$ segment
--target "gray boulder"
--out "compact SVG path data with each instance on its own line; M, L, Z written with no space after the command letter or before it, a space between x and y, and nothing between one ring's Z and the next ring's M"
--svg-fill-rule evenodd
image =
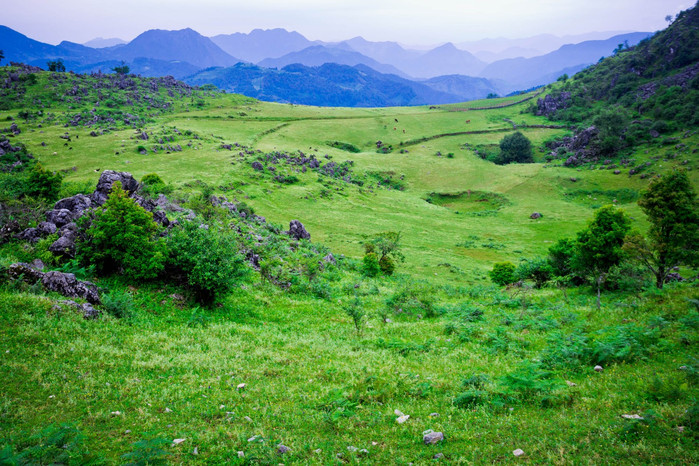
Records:
M62 199L56 202L53 209L58 210L65 209L73 213L74 217L76 218L82 215L83 212L91 207L92 202L88 196L81 194L77 194L77 195L67 198Z
M48 222L42 222L37 225L37 231L43 236L47 236L52 234L56 232L57 231L57 227L54 223Z
M54 291L68 297L77 297L82 298L92 304L101 304L96 285L90 282L77 280L74 274L55 271L51 271L43 274L42 281L44 288L50 291Z
M38 242L41 237L41 232L35 228L27 228L15 236L22 241L29 241L33 243Z
M49 251L57 255L61 255L71 257L75 256L75 250L76 248L74 235L68 234L59 238L48 247Z
M46 215L46 221L52 223L59 228L72 222L75 218L72 212L67 209L59 209L50 211Z
M117 172L110 170L105 170L101 175L97 184L97 186L90 198L92 204L99 206L103 205L107 199L114 183L118 181L121 182L122 188L131 195L137 191L139 187L139 183L135 180L131 174L127 172Z
M297 220L292 220L290 223L288 234L293 238L297 240L306 239L310 241L311 237L310 233L309 233L301 222Z
M264 167L260 162L256 161L251 164L251 165L254 170L259 171L263 171L264 169Z
M8 273L11 279L16 280L21 279L29 283L35 283L43 278L44 273L34 267L30 264L24 263L16 263L9 266Z
M535 212L530 215L531 220L532 219L538 219L542 217L542 214L538 213L540 212Z

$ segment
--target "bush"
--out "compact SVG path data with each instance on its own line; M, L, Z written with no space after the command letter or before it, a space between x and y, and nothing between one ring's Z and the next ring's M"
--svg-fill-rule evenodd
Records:
M499 164L520 163L533 163L533 159L531 143L521 132L516 132L506 136L500 141L500 153L495 162Z
M230 229L220 225L211 225L206 229L195 223L187 222L180 228L173 229L168 237L167 242L170 252L169 264L183 277L187 285L193 292L197 301L205 305L209 305L219 297L227 293L246 275L247 271L244 260L237 251L237 243L235 235Z
M434 290L429 284L417 282L418 283L409 283L394 293L387 301L388 306L397 312L401 311L405 313L415 315L419 314L425 317L434 317L436 314L435 305Z
M363 259L362 272L365 276L370 277L375 277L379 274L380 268L378 257L376 253L370 252L365 255Z
M40 163L36 163L29 172L25 192L26 196L41 198L51 202L57 200L59 192L61 188L62 176L45 169Z
M553 270L549 263L546 259L538 258L533 260L528 260L520 264L515 271L516 278L520 280L527 280L531 279L535 284L535 288L541 288L553 277Z
M153 220L153 215L140 206L123 190L120 182L115 182L106 203L95 212L90 226L84 232L84 240L77 243L77 258L84 264L91 264L95 266L98 273L105 275L116 272L121 269L127 278L138 280L155 278L163 269L166 252L162 239L157 236L160 228ZM84 228L89 221L89 216L83 216L80 223Z
M393 274L395 269L395 264L393 260L388 256L383 256L379 261L379 266L382 273L389 276Z
M515 271L516 269L514 265L510 262L502 262L494 264L493 269L489 273L492 282L500 286L504 286L512 283L516 281Z

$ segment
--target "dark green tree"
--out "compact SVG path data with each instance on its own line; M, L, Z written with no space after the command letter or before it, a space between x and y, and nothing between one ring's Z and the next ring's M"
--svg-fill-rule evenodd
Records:
M508 164L513 162L522 163L533 163L533 156L531 143L528 138L519 131L506 136L500 141L500 153L497 159L498 164Z
M699 207L696 194L686 173L682 171L667 175L653 181L637 202L648 218L650 225L647 238L636 232L628 236L625 249L635 258L645 265L655 275L657 288L661 289L669 273L679 265L699 266Z
M129 66L123 61L122 61L120 65L113 68L112 69L114 72L120 75L125 75L129 74L130 70Z
M0 50L0 61L1 61L5 58L4 53L4 51L2 50Z
M91 224L84 232L85 240L78 242L77 257L82 263L95 265L98 273L107 274L123 270L125 277L138 280L155 278L163 269L166 253L164 242L158 235L160 229L153 219L153 215L135 202L122 187L120 182L115 182L108 198L104 205L96 210ZM85 216L84 223L90 216Z
M515 273L516 269L515 265L510 262L500 262L494 264L493 269L489 273L492 282L500 286L504 286L512 283L516 281L516 277Z
M62 59L56 59L58 60L48 61L47 64L48 71L57 72L65 72L66 70L64 63Z
M395 263L398 261L403 262L405 258L401 251L402 247L401 242L401 232L382 232L375 236L369 243L365 244L365 253L376 253L378 258L379 265L382 272L387 275L392 275L395 269Z
M573 268L592 278L597 288L597 308L600 309L601 305L600 298L602 285L611 267L619 264L623 257L623 251L624 239L630 227L628 218L624 212L612 206L604 206L597 211L593 220L589 223L588 227L577 234L576 249Z
M197 301L205 305L210 305L218 298L226 294L245 277L249 270L238 250L238 241L234 232L226 226L213 223L204 228L197 222L187 222L180 228L172 229L168 235L167 242L170 252L169 262L173 269L184 278L187 285L193 292Z

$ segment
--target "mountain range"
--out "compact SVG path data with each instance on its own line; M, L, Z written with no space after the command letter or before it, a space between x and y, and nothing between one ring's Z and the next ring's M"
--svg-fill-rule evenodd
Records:
M634 45L651 34L639 32L568 44L538 56L528 56L566 39L545 35L522 40L520 44L504 39L493 39L470 43L480 56L463 49L464 44L447 43L427 50L410 49L395 42L372 42L360 37L338 42L311 41L299 33L282 29L256 29L247 34L239 33L206 37L189 28L175 31L148 30L125 44L119 39L98 39L82 44L65 41L57 45L46 44L32 39L6 26L0 26L0 43L7 61L22 62L43 68L49 60L63 59L67 70L76 72L107 71L124 62L134 73L150 76L170 75L188 82L205 84L205 78L224 89L244 93L258 98L299 103L328 102L327 91L334 89L355 105L365 105L369 102L401 102L442 103L481 98L493 93L502 94L546 84L565 73L571 74L613 53L619 44ZM507 56L520 53L524 56L489 62L481 58L490 54ZM263 89L240 80L253 77L266 83ZM309 92L303 93L291 88L283 89L283 83L309 87ZM313 100L311 84L319 86L316 90L326 97ZM347 93L346 80L353 83L354 91ZM390 93L403 89L400 98ZM358 88L367 95L356 96ZM336 67L323 67L327 64L340 65ZM257 66L236 66L240 63ZM301 79L305 73L306 83Z

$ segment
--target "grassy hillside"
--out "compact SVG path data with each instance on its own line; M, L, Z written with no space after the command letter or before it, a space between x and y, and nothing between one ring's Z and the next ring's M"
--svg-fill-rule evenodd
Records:
M546 463L697 463L697 335L696 282L674 283L661 292L651 286L623 286L623 272L617 273L617 289L604 291L602 310L596 310L590 288L495 287L486 276L496 261L530 259L543 255L553 243L582 229L600 206L614 202L631 216L635 227L645 231L647 221L635 201L653 176L686 167L696 188L698 136L676 128L667 136L681 138L670 144L640 144L629 154L639 174L599 166L569 167L550 157L545 142L571 134L571 130L527 111L534 94L453 105L372 109L326 108L274 104L153 79L55 74L7 67L0 69L3 96L0 129L16 123L19 134L3 131L12 145L23 144L46 168L65 174L60 197L91 192L103 170L129 171L138 179L155 172L167 183L167 197L193 209L202 192L247 204L267 220L267 227L246 226L245 221L199 207L199 218L222 218L244 233L240 244L271 243L294 260L325 245L339 262L311 275L308 264L293 271L288 289L252 271L211 308L198 305L186 288L171 280L130 281L119 275L101 276L46 254L45 245L12 240L0 248L0 265L42 257L97 283L103 295L119 301L96 320L86 320L58 302L64 298L18 281L4 281L0 290L0 372L0 461L44 455L43 465L68 454L81 465L94 457L110 465L164 458L172 463L232 464L430 463L438 453L448 463L532 461ZM365 241L384 231L401 232L404 258L393 277L366 278L361 265ZM535 163L500 166L489 161L502 138L518 129L533 142ZM299 219L312 235L311 245L279 240L290 219ZM319 160L320 168L307 170L286 161L302 154ZM18 171L0 176L4 207ZM436 445L424 445L423 433L430 429L446 437ZM348 311L364 313L357 330ZM291 448L282 456L278 444ZM399 424L400 412L411 417Z

